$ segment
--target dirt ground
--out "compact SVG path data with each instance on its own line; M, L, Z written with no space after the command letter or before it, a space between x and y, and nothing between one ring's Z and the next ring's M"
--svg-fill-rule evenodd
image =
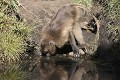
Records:
M68 4L72 2L72 0L20 0L21 7L20 8L20 13L22 17L23 19L24 17L24 21L28 22L30 25L31 23L33 28L34 26L34 30L32 40L36 42L38 45L40 38L40 32L42 27L48 22L49 22L49 21L55 12L61 7L66 4Z

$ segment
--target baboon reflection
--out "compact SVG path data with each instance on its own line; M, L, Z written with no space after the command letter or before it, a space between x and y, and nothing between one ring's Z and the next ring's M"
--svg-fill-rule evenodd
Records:
M79 64L76 62L69 59L67 60L62 61L64 60L48 59L41 59L39 63L36 65L34 69L31 73L31 78L30 76L29 80L98 80L98 74L96 69L96 65L90 61L87 61L83 63Z

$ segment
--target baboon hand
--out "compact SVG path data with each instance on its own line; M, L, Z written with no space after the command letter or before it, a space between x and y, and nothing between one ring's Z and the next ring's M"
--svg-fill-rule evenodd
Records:
M73 56L76 57L80 57L86 53L81 49L76 49L78 50L74 51L73 50L74 54Z

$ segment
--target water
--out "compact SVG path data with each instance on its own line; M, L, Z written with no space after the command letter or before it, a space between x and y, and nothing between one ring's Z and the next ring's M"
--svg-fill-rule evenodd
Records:
M60 57L56 56L58 57L41 57L43 58L38 57L32 58L34 59L25 60L22 62L16 64L10 63L12 64L1 64L0 67L0 80L120 80L119 71L120 71L119 66L116 66L116 63L101 63L98 61L94 61L89 59L83 60L85 59L77 59L65 57Z

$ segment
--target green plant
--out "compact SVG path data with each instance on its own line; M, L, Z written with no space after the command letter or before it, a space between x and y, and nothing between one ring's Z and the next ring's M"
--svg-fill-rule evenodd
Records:
M92 0L73 0L74 3L79 3L86 6L87 7L91 7L92 5Z
M11 61L19 60L19 55L20 57L21 53L23 53L25 49L25 45L26 45L22 37L17 36L17 35L12 32L4 32L0 33L0 50L1 48L0 52L1 50L1 55L5 56L3 57L5 58L9 61L10 61L13 60Z
M19 8L18 10L19 5L19 1L17 0L1 0L0 3L0 11L4 12L9 9L13 10L17 12L19 12Z
M118 41L120 37L120 1L118 0L105 0L107 1L103 3L105 4L102 4L104 8L103 13L104 16L108 19L109 19L109 23L108 21L107 26L109 34L112 34L111 39L115 41Z
M120 21L120 1L118 0L106 0L108 1L104 2L103 6L104 8L104 15L110 18L111 19L115 20L115 19Z
M19 68L19 65L17 65L11 64L13 65L5 66L4 71L0 72L0 79L3 80L26 80L27 76L27 72L23 71ZM3 69L2 68L2 70L3 70Z
M22 22L16 21L16 18L12 17L10 17L6 15L2 12L0 12L0 55L3 59L3 61L15 61L20 59L20 55L22 55L26 49L27 44L26 43L27 40L29 39L30 35L32 29L30 28L31 27Z
M26 24L22 22L18 21L17 22L16 15L17 14L19 13L19 1L17 0L1 0L0 3L0 57L2 60L3 61L16 61L20 59L20 55L22 55L26 49L27 44L26 43L27 40L29 39L31 30L32 30L31 27L30 27Z

